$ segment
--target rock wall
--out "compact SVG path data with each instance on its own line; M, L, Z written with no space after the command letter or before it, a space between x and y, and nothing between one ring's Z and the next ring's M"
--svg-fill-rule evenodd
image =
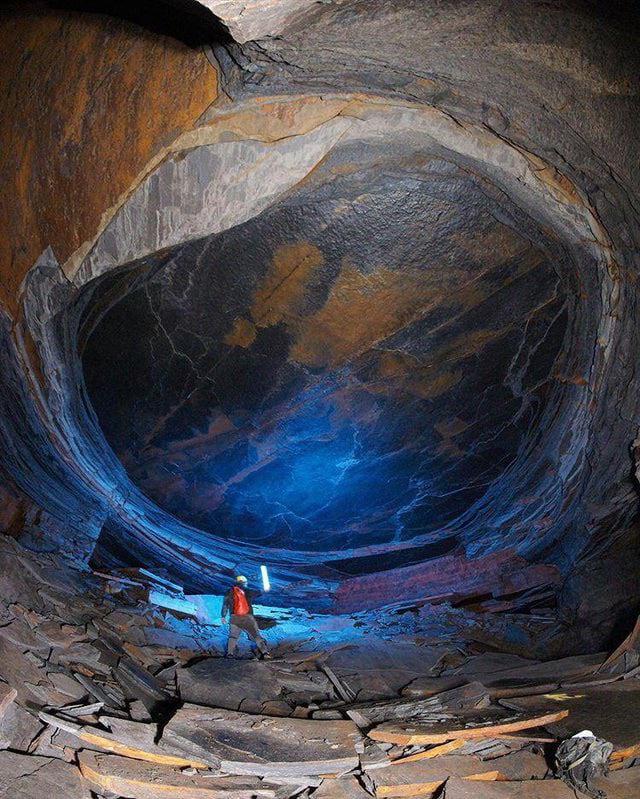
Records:
M43 251L50 246L61 264L71 257L98 229L102 216L125 194L150 159L184 130L189 128L217 97L217 73L201 50L194 50L180 42L119 19L100 14L53 10L41 4L22 4L14 10L3 10L0 19L0 40L5 62L0 86L3 108L0 175L4 188L0 210L0 268L1 302L14 311L21 281Z

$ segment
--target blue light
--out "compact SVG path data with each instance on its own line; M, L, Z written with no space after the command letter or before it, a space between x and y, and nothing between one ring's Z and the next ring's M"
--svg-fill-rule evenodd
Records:
M264 564L260 568L262 577L263 587L266 592L270 591L270 583L267 568Z

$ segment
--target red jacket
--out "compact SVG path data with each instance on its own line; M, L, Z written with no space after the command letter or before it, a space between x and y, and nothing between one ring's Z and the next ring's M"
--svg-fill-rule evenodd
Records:
M253 610L252 599L261 592L257 591L251 591L238 585L234 585L225 596L222 608L222 617L224 618L227 614L234 615L246 615L253 614Z

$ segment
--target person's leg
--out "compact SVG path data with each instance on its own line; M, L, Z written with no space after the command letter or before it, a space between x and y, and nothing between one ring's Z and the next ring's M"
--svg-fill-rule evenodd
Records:
M230 621L229 632L229 636L227 646L227 650L226 654L230 657L234 655L236 651L237 647L238 640L241 630L241 628L235 624L232 617Z
M268 647L266 642L262 636L259 630L256 619L252 614L245 617L246 623L245 630L250 638L254 641L261 655L268 655Z

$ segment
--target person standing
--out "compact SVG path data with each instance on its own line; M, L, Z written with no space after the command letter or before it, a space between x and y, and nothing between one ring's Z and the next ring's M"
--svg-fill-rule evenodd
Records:
M253 611L252 598L260 592L252 592L248 590L248 579L243 575L237 575L235 584L225 595L221 614L223 623L225 623L228 615L230 625L226 656L233 657L236 651L239 637L242 631L255 642L262 659L271 659L266 642L260 633Z

